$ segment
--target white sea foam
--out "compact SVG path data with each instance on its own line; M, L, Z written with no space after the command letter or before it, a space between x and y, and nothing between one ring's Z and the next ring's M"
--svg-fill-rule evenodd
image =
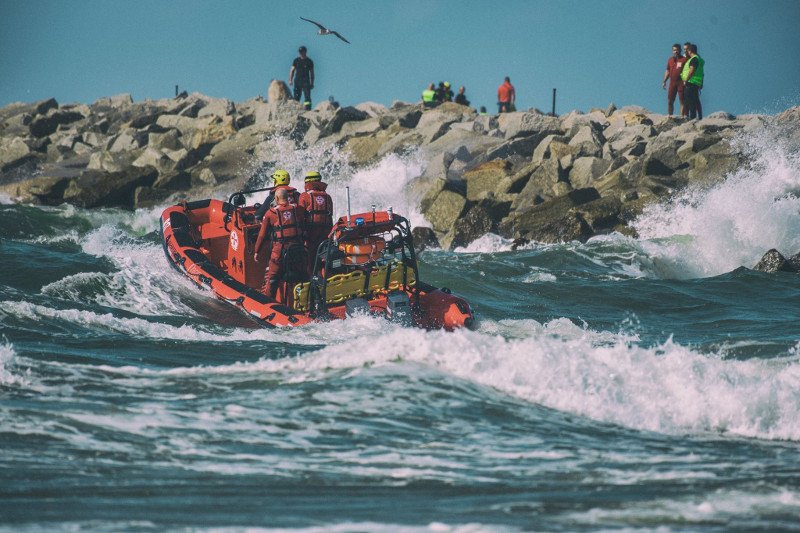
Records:
M734 145L753 158L753 165L735 170L723 182L708 188L690 188L667 203L651 206L635 221L634 226L643 240L643 249L652 257L661 276L682 278L713 276L730 271L743 265L751 268L768 249L777 248L785 254L793 255L800 250L800 155L769 134L759 137L742 140Z
M6 339L0 345L0 386L10 386L29 385L29 380L25 375L15 364L17 355L12 345Z
M539 324L532 320L485 324L480 331L434 332L394 327L381 320L366 318L334 324L332 329L356 327L355 339L370 335L370 350L354 349L359 340L337 343L303 356L221 366L153 370L134 367L106 368L109 372L156 377L160 375L180 376L252 373L291 382L325 379L329 372L347 370L357 375L363 368L404 363L428 366L543 406L633 428L668 433L700 433L711 432L769 439L800 440L800 357L793 355L778 359L737 361L701 354L670 341L654 347L639 346L634 335L592 332L565 319ZM517 336L503 334L515 331Z
M643 523L658 523L666 526L673 525L682 529L693 526L702 527L712 522L723 521L730 524L741 523L758 523L758 519L769 520L773 517L779 521L800 514L800 493L784 489L771 488L765 484L761 484L749 491L744 489L719 489L705 495L671 499L661 498L644 502L626 502L616 508L607 509L597 508L585 512L565 514L563 518L566 523L591 525L595 527L605 525L619 527L627 524L636 525Z

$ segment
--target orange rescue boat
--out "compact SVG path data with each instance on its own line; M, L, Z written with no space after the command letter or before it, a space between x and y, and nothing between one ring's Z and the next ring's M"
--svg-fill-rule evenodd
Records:
M256 262L252 256L260 225L255 216L257 205L246 206L244 193L234 193L228 202L212 199L177 204L164 210L160 220L164 251L169 263L198 285L213 292L217 297L239 308L263 326L300 326L311 322L345 318L360 313L379 315L401 323L431 329L443 328L448 330L475 325L474 313L469 304L446 288L437 288L421 281L408 219L390 211L375 211L339 218L327 238L314 253L313 268L300 271L286 268L281 285L274 300L261 292L267 261ZM298 261L285 261L286 267Z

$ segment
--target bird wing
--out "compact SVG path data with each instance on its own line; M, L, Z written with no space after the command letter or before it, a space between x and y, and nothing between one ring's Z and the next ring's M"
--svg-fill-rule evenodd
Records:
M328 30L324 26L312 20L301 17L299 18L310 23L311 23L317 26L321 29L324 30Z
M350 42L337 32L335 31L333 31L329 32L345 42L349 44L351 44Z

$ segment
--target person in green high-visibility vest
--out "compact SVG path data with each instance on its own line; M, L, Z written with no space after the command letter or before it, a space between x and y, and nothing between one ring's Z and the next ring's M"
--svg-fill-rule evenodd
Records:
M688 46L689 54L689 58L684 65L681 75L681 78L685 84L684 93L684 98L690 120L696 118L702 119L702 113L698 114L699 96L699 92L703 85L704 73L704 61L697 53L697 46L693 43Z
M424 107L433 107L437 104L435 99L436 95L435 87L434 83L431 83L426 90L422 91L422 99Z

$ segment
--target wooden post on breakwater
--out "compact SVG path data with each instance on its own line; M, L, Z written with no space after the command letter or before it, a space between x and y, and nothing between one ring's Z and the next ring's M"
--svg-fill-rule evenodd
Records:
M556 111L555 113L556 105L556 88L553 88L552 97L552 109L551 114L552 116L556 116Z

